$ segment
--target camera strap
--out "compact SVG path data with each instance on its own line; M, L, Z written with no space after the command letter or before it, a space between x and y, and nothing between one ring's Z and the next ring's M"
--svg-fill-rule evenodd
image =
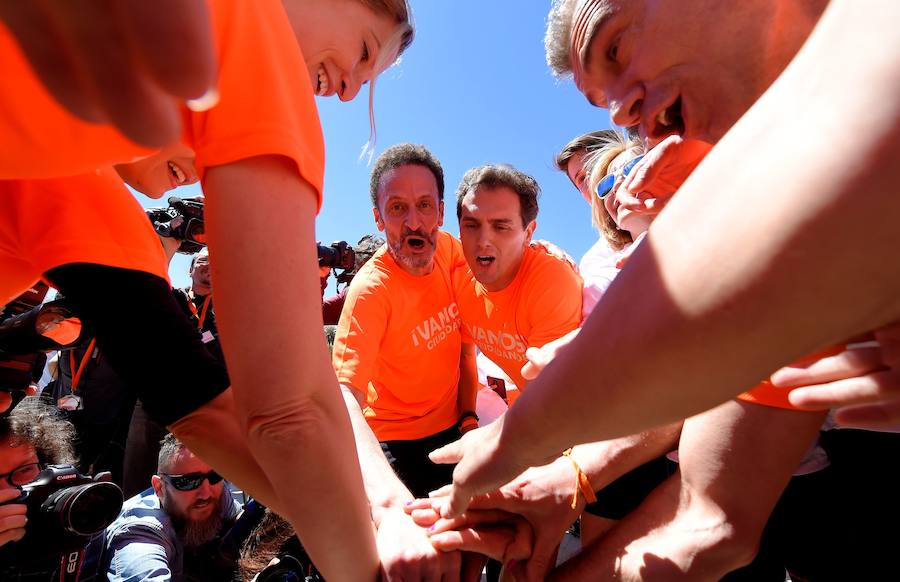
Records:
M59 578L60 582L77 582L79 577L85 554L85 549L82 549L64 554L60 557L60 566L59 570L60 574Z
M203 301L199 314L197 308L194 304L193 300L195 296L191 290L188 295L188 306L194 316L198 318L198 330L202 330L209 306L211 298L211 294L206 296Z
M73 351L69 352L70 367L72 375L71 389L71 393L75 394L76 390L86 366L94 351L96 344L96 338L93 338L88 345L86 351L82 357L79 365L76 370L75 363L75 359Z

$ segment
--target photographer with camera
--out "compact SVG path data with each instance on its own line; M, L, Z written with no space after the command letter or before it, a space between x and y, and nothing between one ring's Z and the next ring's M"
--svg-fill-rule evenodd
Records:
M350 283L363 265L367 262L384 243L384 239L374 234L367 234L360 239L356 246L352 248L344 241L335 242L329 248L318 244L318 251L323 298L322 305L323 321L326 326L338 324ZM323 297L328 277L333 269L342 269L342 273L336 274L337 285L345 285L338 293L327 298Z
M170 196L167 207L147 209L147 214L162 245L169 265L176 254L194 254L189 271L191 285L184 289L173 287L172 292L176 302L190 322L195 334L206 350L224 367L224 356L219 342L213 306L209 256L205 244L204 203L202 197L182 198ZM150 418L142 403L138 401L135 405L128 429L124 455L123 490L127 498L145 490L147 481L156 469L161 440L168 432L164 426Z
M102 561L102 568L111 582L130 580L200 580L205 581L232 580L237 564L237 556L230 562L221 560L219 546L241 511L241 506L233 500L221 476L198 458L172 434L168 434L161 443L156 474L151 477L151 488L126 501L121 514L106 532L106 549Z
M121 506L121 492L112 483L98 483L78 473L71 465L75 460L72 445L75 435L73 426L61 418L55 409L32 396L24 400L7 415L0 416L0 577L4 582L66 580L77 580L84 550L92 537L104 529L115 517Z

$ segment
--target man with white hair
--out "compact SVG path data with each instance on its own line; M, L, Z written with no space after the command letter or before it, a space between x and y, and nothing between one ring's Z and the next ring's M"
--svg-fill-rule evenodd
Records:
M448 515L463 510L472 494L490 490L574 443L622 436L699 412L723 402L801 355L875 329L881 345L824 359L806 369L784 369L772 379L778 385L832 383L791 393L792 404L809 408L855 405L838 412L838 421L885 425L898 420L896 327L885 327L900 319L900 270L890 268L900 237L900 197L896 196L900 175L900 103L897 80L900 75L900 39L890 24L900 16L896 3L814 0L751 0L738 5L702 0L675 3L615 0L560 0L553 5L548 28L548 60L557 74L570 74L589 102L608 109L618 126L636 126L651 147L678 133L637 168L621 186L633 194L636 208L659 182L680 184L701 160L694 139L718 144L674 198L575 340L549 365L503 422L477 432L441 453L445 461L459 461ZM611 337L603 332L611 326L626 331ZM831 146L836 135L843 136L840 150ZM848 118L856 130L846 132Z

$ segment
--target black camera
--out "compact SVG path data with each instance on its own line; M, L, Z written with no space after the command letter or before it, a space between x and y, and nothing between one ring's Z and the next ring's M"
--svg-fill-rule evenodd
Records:
M327 267L339 269L346 271L352 271L355 267L356 258L354 249L345 241L336 241L329 246L325 246L317 243L318 263L320 267Z
M36 480L22 487L21 497L7 503L25 503L27 515L26 535L19 542L11 542L0 548L0 560L14 560L18 563L30 563L67 555L84 549L91 537L101 532L116 519L121 510L124 499L121 489L110 481L110 473L102 473L93 478L80 473L72 465L49 465L41 472Z
M24 391L43 368L43 351L70 348L77 344L83 334L81 321L72 314L64 298L41 304L49 288L44 283L38 283L4 307L0 319L0 391L11 392Z
M201 197L183 199L172 195L167 201L169 206L165 208L149 208L146 212L155 230L160 236L178 239L183 241L177 250L178 253L193 254L198 252L206 245L205 228L203 213L204 202Z

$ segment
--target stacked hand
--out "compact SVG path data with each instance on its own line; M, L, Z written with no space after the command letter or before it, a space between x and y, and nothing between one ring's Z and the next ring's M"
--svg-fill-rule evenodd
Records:
M770 378L774 385L784 387L803 386L790 392L789 399L792 404L801 408L814 410L836 407L835 420L840 424L879 429L900 429L900 323L895 323L872 333L858 342L848 344L849 349L835 355L808 362L797 362L778 371Z
M453 518L443 518L451 490L450 485L433 493L430 499L416 501L408 507L417 523L423 526L429 526L432 543L438 548L447 550L458 549L481 552L506 563L506 571L518 580L544 580L555 564L557 548L566 531L583 509L584 500L579 498L575 508L571 507L574 489L574 475L571 461L562 457L551 464L530 469L500 489L485 495L476 496L463 514ZM496 531L503 529L514 532L512 537L500 539Z

